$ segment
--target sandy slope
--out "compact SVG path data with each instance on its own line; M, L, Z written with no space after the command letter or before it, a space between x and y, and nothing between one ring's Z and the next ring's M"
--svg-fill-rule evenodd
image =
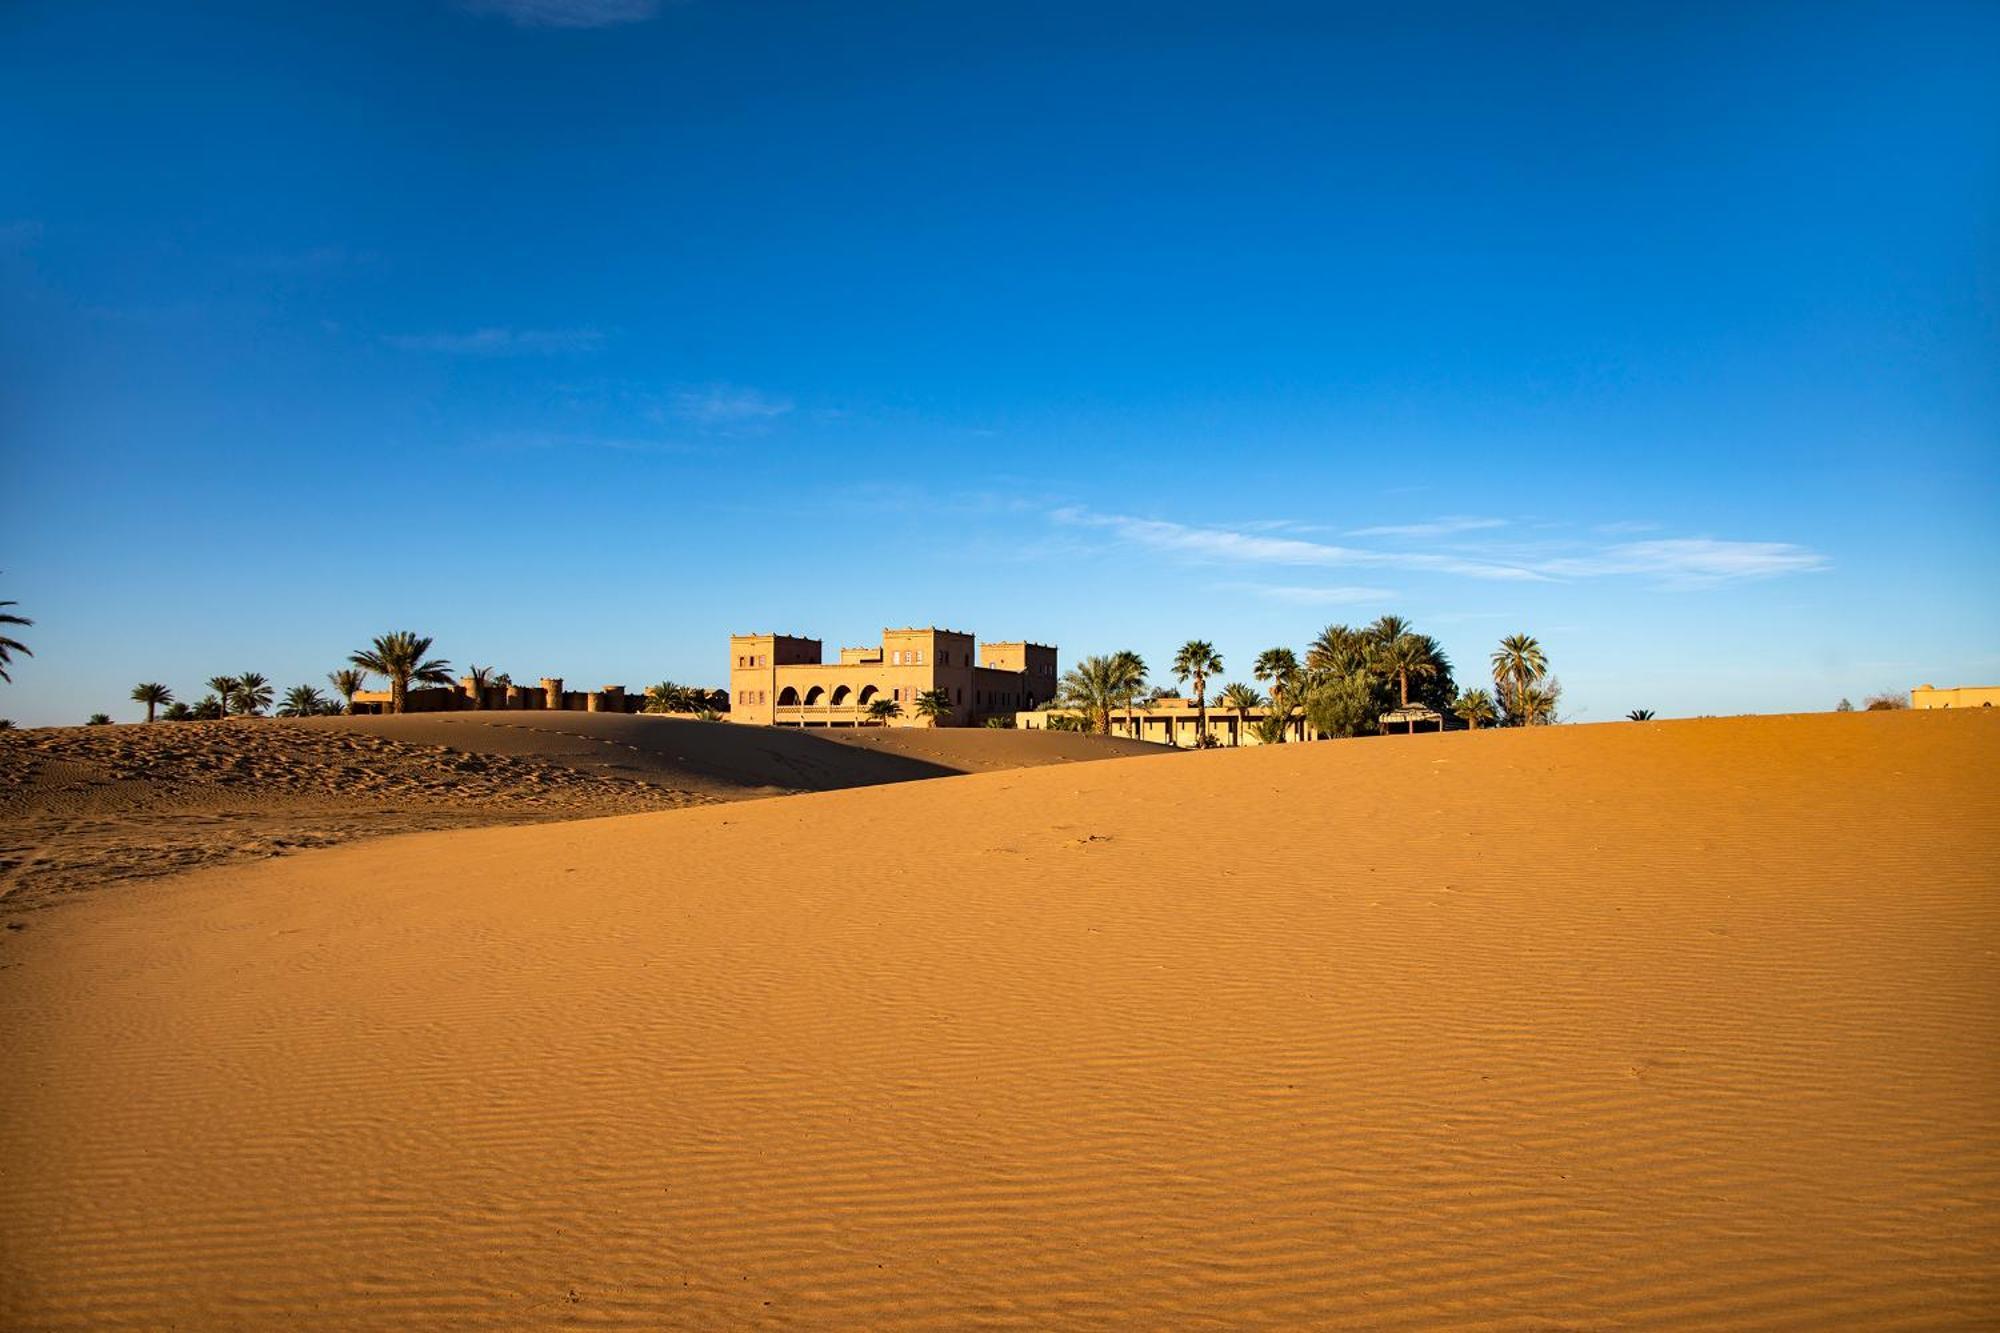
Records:
M1994 1076L2000 1025L2000 717L1899 714L1630 724L1330 744L1029 770L591 822L396 838L83 898L0 940L0 1054L10 1075L0 1135L0 1322L18 1325L935 1326L1989 1327L2000 1320L2000 1083Z
M0 919L116 880L172 874L227 861L262 858L384 834L612 815L798 792L835 789L1163 750L1134 741L1039 732L903 729L810 733L645 716L489 713L59 728L0 733Z

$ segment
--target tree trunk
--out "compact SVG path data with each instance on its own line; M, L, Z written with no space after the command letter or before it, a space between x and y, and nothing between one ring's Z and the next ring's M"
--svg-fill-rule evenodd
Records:
M1400 706L1404 709L1408 709L1408 675L1406 670L1398 670Z
M400 715L405 711L408 684L407 677L392 677L391 686L391 713Z
M152 724L155 720L155 702L150 700L147 702L148 714L146 720L148 724Z

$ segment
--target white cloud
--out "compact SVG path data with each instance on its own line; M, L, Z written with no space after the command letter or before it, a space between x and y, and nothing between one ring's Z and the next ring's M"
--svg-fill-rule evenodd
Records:
M1169 521L1099 513L1075 506L1052 510L1048 517L1058 523L1108 532L1124 543L1198 560L1287 567L1346 567L1396 569L1501 581L1552 581L1619 576L1649 577L1669 586L1699 586L1823 570L1830 564L1820 553L1792 543L1686 538L1626 542L1585 550L1457 547L1446 550L1377 549L1333 544L1230 527L1190 525ZM1363 588L1332 591L1373 592Z
M708 427L729 427L766 423L794 411L794 404L788 399L766 395L754 389L725 385L713 385L677 393L674 398L675 415Z
M660 9L659 0L462 0L462 6L470 12L504 17L517 26L528 27L584 28L604 27L643 21L654 17Z
M1398 551L1385 552L1285 537L1276 537L1217 527L1196 527L1172 522L1101 514L1074 507L1054 511L1050 517L1065 524L1110 530L1121 539L1134 544L1200 558L1263 564L1336 567L1343 566L1395 568L1452 574L1491 580L1539 580L1546 576L1520 566L1444 553Z
M484 357L535 355L579 354L596 351L602 344L604 335L593 329L546 330L517 330L505 328L483 328L463 333L436 333L413 335L386 335L380 340L388 346L405 351Z
M1821 553L1791 543L1684 538L1618 543L1591 555L1553 560L1547 566L1553 574L1577 576L1650 575L1681 583L1710 583L1821 571L1829 566Z
M1417 538L1446 536L1466 532L1492 529L1506 526L1506 520L1498 518L1460 517L1447 517L1427 522L1398 525L1382 525L1351 530L1345 535L1353 537L1383 536Z
M1395 596L1394 590L1357 586L1249 585L1248 591L1264 599L1295 605L1340 605L1388 601Z

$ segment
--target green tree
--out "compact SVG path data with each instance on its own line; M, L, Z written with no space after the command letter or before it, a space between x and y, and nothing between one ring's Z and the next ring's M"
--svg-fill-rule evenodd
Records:
M886 725L888 721L901 716L902 712L899 702L889 697L877 697L868 704L868 715L878 723Z
M1486 689L1475 689L1459 694L1453 702L1452 712L1467 724L1468 729L1475 730L1482 724L1491 724L1497 716L1495 706L1491 695Z
M1509 721L1516 725L1532 725L1533 710L1530 706L1528 692L1537 686L1547 674L1548 666L1545 653L1536 639L1526 634L1513 634L1502 639L1498 648L1490 657L1496 686L1507 703Z
M1363 632L1376 648L1382 648L1412 633L1412 626L1404 617L1385 613Z
M1560 683L1553 678L1548 678L1539 684L1529 687L1525 693L1524 704L1527 725L1552 725L1557 721L1561 690Z
M112 725L112 720L108 714L101 712L90 714L85 725L92 726L101 726Z
M1252 728L1252 733L1260 743L1268 745L1285 743L1289 738L1289 732L1294 710L1289 702L1274 699L1269 709Z
M1129 667L1121 663L1119 653L1108 655L1093 655L1084 658L1072 666L1059 681L1058 698L1064 706L1075 709L1084 718L1087 729L1102 735L1110 734L1112 715L1122 700L1128 697L1127 686Z
M1363 633L1341 624L1333 624L1325 627L1309 646L1306 659L1306 669L1312 683L1349 675L1365 667L1367 640Z
M382 675L391 683L391 713L402 714L406 709L409 686L414 682L421 685L451 684L450 666L448 660L427 658L433 643L432 638L404 630L376 637L370 648L359 650L351 655L350 662L362 670Z
M333 689L343 697L347 713L352 713L354 704L354 696L366 687L367 673L356 668L349 667L337 670L328 674L328 680Z
M195 717L194 711L189 705L180 701L175 701L168 704L161 715L162 720L170 722L181 722L191 720Z
M1206 681L1212 675L1219 675L1224 669L1223 659L1209 641L1191 640L1184 644L1176 654L1172 669L1176 680L1192 682L1192 693L1197 706L1197 745L1205 745L1207 734L1207 712Z
M1655 715L1653 710L1641 708L1630 711L1627 715L1627 720L1637 722L1654 720Z
M276 712L279 717L300 718L318 716L325 713L328 702L315 687L302 684L289 689Z
M267 679L259 673L249 672L237 677L232 702L236 711L246 716L258 716L273 703L274 691Z
M1140 654L1132 650L1120 650L1110 656L1115 677L1114 686L1119 702L1125 708L1127 735L1135 734L1133 712L1139 696L1147 687L1147 666Z
M7 669L11 664L13 654L17 652L25 656L34 656L22 642L0 633L0 681L11 683L11 677ZM32 626L33 620L8 612L0 611L0 626ZM17 606L14 600L0 601L0 608Z
M1412 677L1430 677L1438 674L1438 665L1433 659L1433 650L1423 637L1405 631L1391 639L1378 641L1376 652L1372 660L1372 668L1395 679L1398 686L1399 707L1408 708L1410 699L1410 681Z
M192 720L221 720L225 715L225 711L219 698L213 693L202 698L192 709Z
M237 677L220 675L209 679L206 683L216 699L220 710L219 716L226 717L232 707L239 682Z
M1848 698L1844 697L1836 704L1835 712L1850 712L1855 711L1853 703Z
M131 697L134 701L145 705L147 711L146 722L150 724L155 721L156 708L173 702L173 695L166 685L155 683L142 683L134 687Z
M1268 685L1273 707L1277 707L1294 692L1298 683L1301 668L1295 653L1288 647L1276 647L1264 651L1254 660L1253 675L1255 680Z
M940 688L922 692L916 697L915 706L917 714L935 726L951 716L954 707L949 690Z
M1308 689L1304 702L1304 712L1311 726L1322 738L1342 738L1373 734L1378 730L1378 719L1388 701L1385 682L1366 671L1357 669L1338 675L1325 675Z

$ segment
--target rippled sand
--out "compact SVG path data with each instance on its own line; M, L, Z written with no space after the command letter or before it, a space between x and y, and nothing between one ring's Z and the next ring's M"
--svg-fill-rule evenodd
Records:
M585 822L392 838L88 896L1 937L0 1322L15 1326L232 1325L841 1327L1324 1325L1382 1328L1990 1327L2000 1319L2000 981L2000 718L1905 713L1633 724L1332 743L1042 768Z

